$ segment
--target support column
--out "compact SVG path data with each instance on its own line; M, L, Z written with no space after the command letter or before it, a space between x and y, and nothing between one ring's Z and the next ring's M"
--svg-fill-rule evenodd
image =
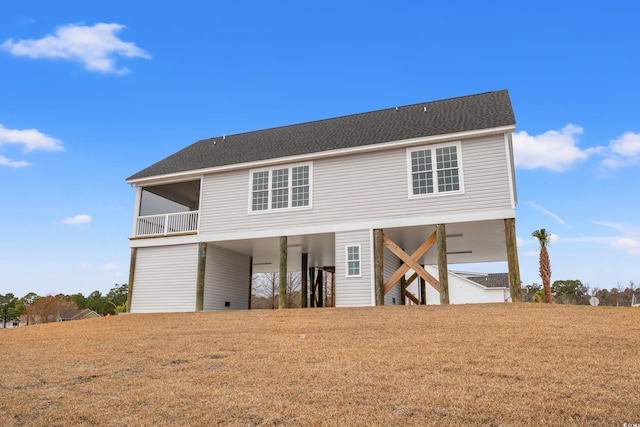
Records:
M420 297L420 303L421 305L425 305L427 304L426 291L426 282L424 278L420 277L419 281Z
M335 304L336 290L336 284L335 280L336 280L335 274L335 270L331 272L330 271L331 283L331 293L332 307L335 307L336 303Z
M445 224L437 224L436 229L437 251L438 267L440 290L440 304L445 305L450 303L449 297L448 278L448 268L446 250L446 229Z
M130 269L129 273L128 292L126 307L127 312L130 313L131 311L132 294L134 285L135 271L137 251L137 248L131 248Z
M405 306L406 302L406 295L407 281L405 275L403 274L400 280L400 287L401 291L400 296L400 304Z
M311 296L310 307L313 307L312 308L316 306L315 303L316 296L315 289L315 269L316 268L312 267L309 270L309 282L311 286L311 292L310 298Z
M249 311L251 309L252 301L252 295L253 275L253 258L251 255L249 258L249 286L248 307Z
M280 251L279 274L279 297L278 308L282 309L286 308L286 296L287 273L287 236L280 236Z
M206 257L207 243L199 243L198 256L197 284L196 289L196 311L203 311L204 299L205 277Z
M318 291L317 292L317 298L318 300L317 307L321 307L320 308L324 306L324 300L323 302L324 294L323 290L324 282L323 284L324 280L323 281L324 275L324 271L319 269L317 273L317 276L316 283Z
M302 253L302 257L301 262L302 262L301 271L301 308L307 308L308 282L308 253Z
M384 305L384 282L383 245L384 234L382 229L373 229L374 237L373 235L374 245L374 278L375 298L375 302L378 307Z
M505 225L505 235L506 245L509 276L509 282L511 298L513 302L522 302L521 283L517 247L516 231L515 222L515 218L504 219Z

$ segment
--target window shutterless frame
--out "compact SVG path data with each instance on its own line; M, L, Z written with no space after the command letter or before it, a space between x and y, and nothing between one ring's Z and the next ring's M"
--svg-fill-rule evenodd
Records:
M407 158L408 198L419 198L450 194L457 194L464 193L462 154L461 142L452 142L407 148L406 152Z
M345 277L362 277L361 264L362 253L361 250L361 244L350 244L345 246Z
M252 213L287 210L292 209L306 209L311 208L312 194L312 162L280 166L269 168L253 169L249 171L249 189L248 212Z

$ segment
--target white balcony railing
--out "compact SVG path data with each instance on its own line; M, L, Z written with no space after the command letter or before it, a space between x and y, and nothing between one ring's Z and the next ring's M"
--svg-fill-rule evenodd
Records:
M190 211L188 212L174 213L157 215L141 216L136 219L136 237L167 235L192 232L196 232L198 228L198 211Z

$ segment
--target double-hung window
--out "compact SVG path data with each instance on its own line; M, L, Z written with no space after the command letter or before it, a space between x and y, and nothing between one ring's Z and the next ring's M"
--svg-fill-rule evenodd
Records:
M271 168L273 169L255 170L250 171L251 180L250 211L253 212L297 208L310 207L311 195L311 164L303 164L294 166Z
M460 142L407 149L407 155L409 168L409 197L415 197L425 195L451 193L458 193L463 191L461 158L460 154L461 146Z
M345 249L346 255L346 277L361 277L361 245L347 245Z

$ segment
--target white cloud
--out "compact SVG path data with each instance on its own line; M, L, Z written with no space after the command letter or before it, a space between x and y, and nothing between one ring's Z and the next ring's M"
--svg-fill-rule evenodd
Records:
M111 263L106 263L101 266L102 269L105 270L110 271L119 270L120 268L117 264Z
M29 152L35 150L56 151L60 151L64 149L60 140L54 138L42 133L35 129L24 129L26 130L8 129L1 124L0 125L0 145L5 144L18 144L22 145L25 152Z
M640 154L640 135L632 132L627 132L621 137L615 140L610 141L610 146L613 152L622 155L627 156L636 155Z
M27 39L15 41L11 39L6 40L0 47L13 55L34 58L59 58L83 63L87 70L105 73L125 74L131 71L125 67L118 67L114 57L118 55L132 58L136 57L150 59L150 55L131 42L124 42L114 35L121 31L126 26L115 23L98 23L92 26L88 26L80 24L71 24L57 28L54 35L48 35L40 39Z
M29 165L29 163L25 161L14 161L10 159L3 156L0 156L0 166L6 166L18 168L21 167L25 167Z
M626 251L632 255L640 255L640 227L631 225L602 221L592 221L592 223L617 231L619 234L615 236L582 236L566 238L562 240L573 243L595 243L603 245L607 247Z
M65 224L72 225L89 223L93 220L92 219L89 215L84 214L80 214L73 217L69 217L64 219L63 222Z
M521 246L525 245L525 240L523 238L517 237L516 236L516 241L517 247L523 247Z
M640 241L635 240L630 238L620 238L611 242L611 246L618 248L627 249L640 249Z
M633 165L639 163L640 163L640 133L627 132L619 138L609 141L609 145L605 155L608 157L602 162L604 166L611 168L615 168Z
M620 239L613 240L610 245L614 248L626 250L631 254L635 254L636 255L640 254L640 241L635 239L629 238L618 238Z
M514 155L516 167L527 169L545 168L554 171L564 171L577 162L587 159L592 153L597 152L602 148L593 148L582 150L577 147L577 137L584 132L583 128L569 123L561 131L551 130L539 135L529 135L525 130L513 134Z
M556 214L548 210L532 201L528 202L528 204L535 209L538 210L546 215L551 217L555 219L559 224L572 228L569 224L568 224L560 217Z
M625 230L625 228L623 225L615 223L605 222L595 221L591 221L595 224L599 225L616 230L621 232Z
M0 123L0 146L7 144L12 144L21 145L24 152L30 152L35 150L54 151L59 151L64 150L61 141L45 134L35 129L28 129L22 130L6 128ZM28 161L14 160L0 155L0 166L19 167L25 167L29 165Z
M77 268L81 270L89 270L91 269L91 265L87 263L83 263L79 265L78 266Z

